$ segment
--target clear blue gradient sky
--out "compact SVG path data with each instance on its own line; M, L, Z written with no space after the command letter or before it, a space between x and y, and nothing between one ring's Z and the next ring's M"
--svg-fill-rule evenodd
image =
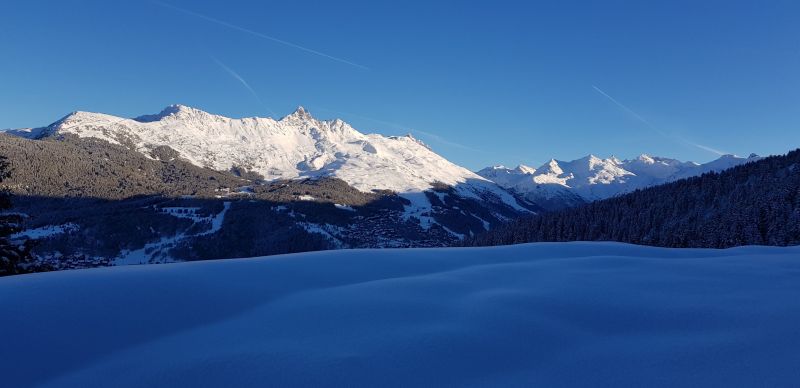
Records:
M716 158L715 150L743 155L783 153L800 145L800 1L601 1L484 2L372 1L145 1L5 1L0 7L0 128L43 126L74 110L96 111L129 117L156 112L168 104L181 103L228 116L283 116L302 104L319 118L341 117L363 132L416 135L452 161L474 169L497 163L538 165L553 157L567 160L590 154L626 158L646 153L702 162Z

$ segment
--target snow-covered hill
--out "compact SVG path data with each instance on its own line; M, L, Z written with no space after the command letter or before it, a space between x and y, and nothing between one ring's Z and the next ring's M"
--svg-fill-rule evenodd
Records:
M491 198L520 210L524 210L508 192L465 168L451 163L411 136L387 136L360 133L342 120L318 120L302 107L291 114L278 120L258 117L234 119L212 114L182 105L172 105L157 114L128 119L99 113L75 112L45 128L19 130L9 132L20 136L41 138L48 136L69 134L100 139L132 147L148 156L159 146L167 146L195 165L226 171L234 167L260 173L268 180L329 176L339 178L361 191L391 190L408 197L417 209L429 208L430 204L419 193L429 189L437 182L455 187L457 193L465 197L484 200Z
M669 158L655 157L643 154L634 159L620 160L614 157L602 159L592 155L572 161L560 161L553 159L538 168L521 165L513 169L502 166L488 167L477 172L477 174L524 195L527 199L546 206L550 200L552 207L572 206L578 203L606 198L646 187L694 176L713 171L718 172L743 163L759 160L761 158L754 154L746 158L729 155L725 155L714 161L704 164L684 162Z
M757 247L715 250L649 248L613 243L559 243L480 248L333 251L263 258L57 272L0 278L1 332L5 333L0 351L0 374L6 387L108 387L328 386L581 387L792 387L800 380L797 355L800 348L800 249Z

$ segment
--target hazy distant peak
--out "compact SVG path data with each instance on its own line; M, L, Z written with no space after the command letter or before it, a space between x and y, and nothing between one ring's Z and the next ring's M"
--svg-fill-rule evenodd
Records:
M536 171L536 169L532 167L523 164L519 164L514 170L520 172L518 173L527 174L534 174Z

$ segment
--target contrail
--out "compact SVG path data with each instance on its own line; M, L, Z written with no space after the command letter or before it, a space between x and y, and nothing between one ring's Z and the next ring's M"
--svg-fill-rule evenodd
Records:
M659 129L654 125L637 113L615 99L596 86L592 85L593 88L599 93L611 101L619 107L634 117L638 120L645 124L653 130L665 137L670 137L669 135Z
M347 64L365 70L370 70L365 66L340 58L327 54L305 47L255 31L242 27L217 19L186 9L169 4L156 0L151 0L152 3L188 15L192 16L242 32L278 43L319 56L342 63Z
M728 153L713 148L696 143L690 142L686 140L683 140L688 144L696 147L716 154L720 156L727 154Z
M271 113L273 117L277 116L263 101L252 87L248 84L246 80L242 77L235 71L213 56L210 57L215 61L215 63L237 80L249 91L264 108Z
M663 131L651 123L643 117L605 92L593 84L592 88L606 98L641 122L660 135L666 138L678 141L685 144L719 155L725 155L726 153L710 147L695 143L681 137L669 134Z
M385 125L404 131L406 130L415 133L424 135L439 143L453 147L471 151L483 153L484 151L480 150L458 143L450 141L438 135L428 132L411 128L407 126L398 123L390 122L372 118L351 113L322 108L318 108L318 109L340 115L349 116Z

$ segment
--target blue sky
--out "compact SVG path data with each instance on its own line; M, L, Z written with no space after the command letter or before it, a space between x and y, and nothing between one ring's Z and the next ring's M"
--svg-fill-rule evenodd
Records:
M363 132L416 135L452 161L474 169L493 164L540 164L553 157L566 160L592 154L625 158L647 153L703 162L716 158L715 152L775 154L800 146L800 1L671 1L667 2L607 1L507 2L349 1L260 2L232 1L31 1L4 2L0 9L0 128L43 126L76 109L130 116L156 112L174 102L229 116L284 116L301 104L319 118L342 117Z

